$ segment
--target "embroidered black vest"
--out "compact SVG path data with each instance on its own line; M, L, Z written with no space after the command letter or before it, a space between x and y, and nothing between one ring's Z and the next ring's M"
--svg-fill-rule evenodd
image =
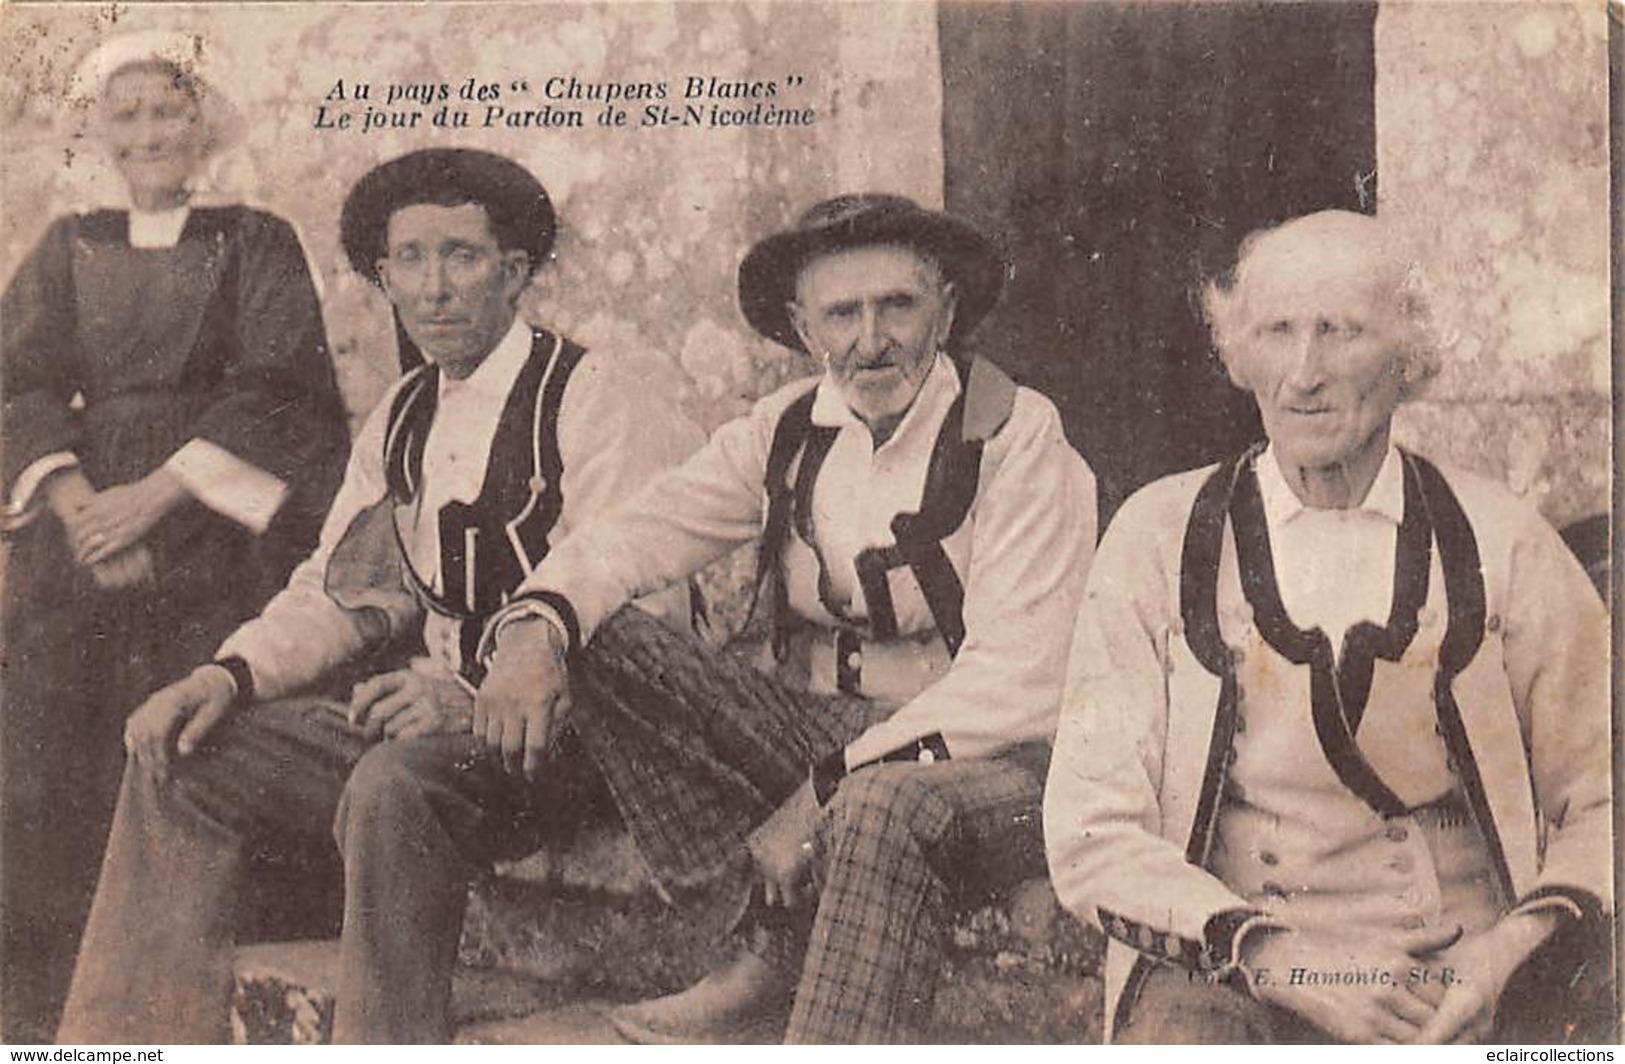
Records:
M1212 842L1236 720L1238 692L1234 664L1220 633L1217 605L1218 562L1227 517L1233 531L1242 586L1260 635L1283 659L1311 668L1311 713L1324 756L1340 780L1382 817L1402 816L1411 811L1367 761L1354 739L1370 691L1375 659L1398 663L1418 631L1418 614L1426 598L1433 548L1438 547L1449 615L1433 685L1437 721L1509 898L1512 894L1510 876L1451 685L1472 660L1485 636L1486 600L1477 541L1461 505L1436 466L1402 449L1405 512L1397 537L1394 598L1386 625L1361 622L1348 631L1340 661L1324 631L1297 629L1283 607L1254 467L1257 449L1218 468L1199 491L1184 535L1179 606L1189 648L1206 669L1221 679L1221 692L1201 791L1185 857L1193 864L1205 865Z
M475 653L485 623L549 551L548 538L562 512L562 462L558 445L558 417L565 386L587 351L573 342L537 328L533 333L531 354L515 381L499 418L481 490L473 503L450 502L437 514L442 589L437 592L414 570L397 520L395 530L404 572L425 607L459 621L462 674L476 684L484 675ZM389 415L385 448L385 467L390 496L398 508L411 505L421 489L424 444L435 417L438 395L438 366L422 365L396 395Z
M965 438L965 411L972 380L969 364L958 364L962 386L940 427L930 458L919 512L898 513L891 522L894 546L864 549L853 561L868 609L867 623L849 617L832 592L827 567L816 544L812 522L812 493L822 466L840 430L836 426L815 426L810 419L817 389L810 390L785 409L775 427L766 467L767 515L757 557L757 595L770 582L774 654L783 661L792 629L781 559L792 529L813 550L819 565L818 592L822 605L846 626L879 640L897 637L897 621L888 581L889 571L907 566L913 573L949 655L955 656L965 637L963 617L964 587L941 543L964 523L977 492L985 438ZM1001 428L1013 409L1014 386L1001 394L997 423Z

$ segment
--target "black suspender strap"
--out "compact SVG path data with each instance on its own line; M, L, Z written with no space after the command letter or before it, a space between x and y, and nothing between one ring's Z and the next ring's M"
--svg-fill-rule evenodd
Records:
M1199 866L1207 864L1227 766L1227 756L1235 729L1238 701L1238 689L1234 664L1228 647L1224 644L1218 620L1216 592L1223 533L1238 470L1252 458L1252 453L1224 464L1210 476L1197 493L1182 545L1180 607L1187 643L1202 666L1222 680L1197 806L1185 851L1186 862Z
M451 503L426 519L437 520L441 543L441 592L436 592L413 567L397 524L395 528L404 574L422 601L437 613L462 620L461 647L465 674L477 678L476 649L483 621L547 554L548 539L563 509L563 461L559 445L558 424L567 382L587 352L577 343L539 331L532 338L532 356L518 376L498 423L480 494L473 504ZM439 370L432 363L411 374L392 403L385 442L385 471L390 493L396 503L404 506L420 494L424 444L436 415Z
M930 459L920 510L916 513L900 513L892 520L892 531L900 553L913 572L939 632L951 656L956 656L966 636L963 615L964 587L941 542L963 524L976 497L984 440L963 440L962 434L966 393L962 392L944 420Z
M897 619L888 580L889 571L906 565L912 570L938 631L952 657L957 654L965 638L962 582L941 542L964 524L976 497L985 438L966 438L965 419L974 372L964 371L965 385L944 420L931 453L919 512L897 514L891 523L895 546L864 550L853 560L867 608L869 631L875 639L891 639L897 635ZM812 425L811 413L816 391L809 391L786 409L775 428L766 469L768 510L757 558L757 599L766 580L773 580L774 652L782 661L788 642L788 602L780 565L792 526L810 546L815 543L810 504L818 473L838 433L835 428ZM990 435L1002 427L1014 405L1014 387L991 366L983 366L982 378L991 378L984 386L995 401L982 404ZM827 570L820 557L820 598L834 616L844 615L828 591ZM800 460L792 486L788 473L799 452Z
M385 450L385 474L390 495L399 504L406 504L416 495L421 479L423 452L429 427L433 421L438 399L438 368L429 363L409 375L394 398L386 427Z
M776 659L782 661L788 650L788 596L780 567L783 551L787 543L792 515L792 489L788 481L789 467L802 448L812 427L811 412L816 392L810 390L794 402L780 415L770 446L766 468L767 513L757 552L755 585L750 613L754 614L759 604L764 584L770 584L770 622L772 626L773 652Z
M1455 758L1465 794L1490 854L1505 899L1518 897L1507 856L1453 689L1454 680L1475 658L1486 635L1488 607L1480 554L1473 529L1462 506L1438 469L1424 458L1401 451L1417 478L1438 545L1448 604L1447 628L1441 644L1434 690L1436 717L1448 751Z
M564 392L572 374L587 353L586 349L565 337L553 367L549 374L542 394L539 415L536 420L536 460L541 475L544 479L552 517L547 522L549 529L555 524L562 505L563 460L559 445L558 428Z
M1187 644L1206 669L1222 679L1220 702L1209 747L1209 759L1185 856L1194 864L1204 864L1217 812L1235 718L1236 674L1218 627L1216 596L1221 538L1227 516L1234 535L1243 590L1262 638L1287 661L1311 667L1311 713L1323 753L1340 780L1382 817L1405 815L1409 808L1380 777L1357 746L1356 732L1368 698L1375 658L1399 662L1418 630L1418 614L1426 598L1432 546L1438 543L1451 619L1440 652L1434 691L1438 720L1480 825L1492 825L1486 836L1504 883L1510 880L1450 685L1476 652L1484 634L1484 590L1475 537L1458 501L1436 467L1403 451L1405 511L1396 540L1395 589L1390 616L1385 627L1362 621L1346 634L1342 661L1335 661L1331 643L1320 629L1301 630L1291 622L1280 599L1269 538L1253 468L1257 449L1215 471L1198 493L1187 528L1181 567L1181 610Z

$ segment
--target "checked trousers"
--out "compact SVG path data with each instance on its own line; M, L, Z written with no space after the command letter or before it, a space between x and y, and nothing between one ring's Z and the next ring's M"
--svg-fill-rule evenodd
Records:
M602 773L648 866L667 896L694 919L727 930L745 910L754 877L745 839L807 779L812 762L845 744L891 711L855 696L821 696L791 688L734 657L720 654L630 608L605 623L572 669L586 699L575 709L571 724ZM881 764L849 774L828 805L815 842L815 878L819 894L786 1042L856 1043L930 1041L929 1017L949 919L955 908L1045 872L1040 807L1049 754L1048 744L1027 744L990 760Z

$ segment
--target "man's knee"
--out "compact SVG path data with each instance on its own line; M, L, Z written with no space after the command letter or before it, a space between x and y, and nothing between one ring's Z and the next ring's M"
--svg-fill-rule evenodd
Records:
M342 853L362 832L382 828L387 831L394 820L422 803L424 796L424 782L399 744L384 742L372 747L357 762L346 783L334 818L333 835Z
M915 764L886 764L864 769L842 780L830 803L827 827L834 842L867 838L933 843L944 836L953 822L954 808L946 799L929 769Z

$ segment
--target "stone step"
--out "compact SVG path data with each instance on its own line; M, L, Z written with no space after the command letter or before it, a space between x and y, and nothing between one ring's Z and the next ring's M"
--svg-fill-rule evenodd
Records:
M453 995L459 1042L501 1044L616 1042L617 1038L600 1011L606 1005L668 992L692 983L724 958L723 945L701 938L658 899L624 833L608 830L582 838L563 855L539 856L506 868L472 890ZM953 927L933 1012L941 1042L1096 1042L1099 1038L1101 940L1061 911L1046 880L1032 880L995 904L959 916ZM321 1043L330 1037L337 948L335 940L255 945L239 951L233 1025L239 1042Z

